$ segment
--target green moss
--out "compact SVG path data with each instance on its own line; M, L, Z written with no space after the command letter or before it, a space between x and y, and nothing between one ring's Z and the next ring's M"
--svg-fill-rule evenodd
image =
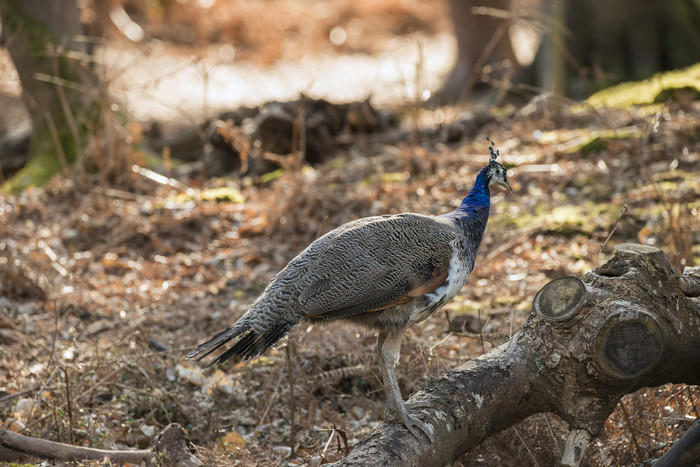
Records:
M700 99L700 87L686 86L682 86L675 88L667 88L662 90L656 97L654 101L656 103L664 103L669 100L678 100L680 96L685 95L691 96L692 100L696 100Z
M538 370L537 371L537 376L539 376L539 374L545 367L545 363L544 365L543 360L538 357L534 357L534 362Z
M477 315L480 308L483 308L483 303L465 299L460 301L459 301L458 305L454 308L455 315Z
M501 306L512 306L520 303L522 301L518 298L513 296L498 296L493 299L493 304Z
M135 143L132 147L133 152L142 160L145 161L146 167L157 171L165 169L174 167L175 168L182 167L187 164L178 158L171 157L166 160L161 155L151 151L144 147L139 143Z
M220 187L218 188L203 190L200 194L199 198L202 200L211 201L226 201L239 204L244 204L246 200L243 194L237 189L230 187Z
M532 226L536 216L520 210L513 212L505 211L500 213L491 215L489 221L489 226L497 226L501 229L508 230L515 230Z
M520 212L508 213L502 213L493 217L489 222L493 225L497 225L502 228L511 229L524 229L538 227L544 228L549 232L569 237L581 234L590 235L595 231L609 226L616 218L619 213L619 206L611 203L594 202L590 201L582 205L574 204L565 204L552 208L544 205L535 207L533 213Z
M266 183L271 182L284 175L284 169L278 169L271 172L266 173L262 175L261 175L259 179L261 183Z
M376 174L372 174L360 180L359 183L360 184L364 186L372 186L376 185L378 180L378 176Z
M664 102L668 99L676 96L678 92L694 92L696 97L700 96L700 63L687 68L658 74L648 79L642 81L622 83L603 90L586 99L586 103L594 107L627 107L635 105L647 105Z
M580 153L584 156L600 151L608 147L608 142L618 140L628 139L644 135L643 131L636 127L627 127L614 130L597 130L589 132L582 136L573 140L566 144L562 154L567 154Z
M551 215L548 219L551 231L566 236L573 236L579 234L584 234L591 235L597 228L604 228L608 226L612 223L619 212L619 207L611 204L599 204L590 202L583 205L565 205L556 207L551 211Z
M427 392L431 392L435 390L440 388L442 382L440 378L432 376L429 376L426 381L422 384L421 389Z
M3 26L7 28L8 34L17 36L18 44L23 44L18 49L29 56L26 61L33 73L41 73L56 81L42 84L48 88L61 89L65 96L77 131L72 130L57 93L48 101L41 104L46 106L46 111L42 118L35 117L35 127L30 147L30 159L27 165L10 180L1 187L0 191L5 192L22 190L33 185L41 185L48 181L53 175L76 161L85 144L89 133L94 133L94 122L102 122L100 115L102 109L94 99L81 90L74 89L72 84L86 84L82 78L90 73L79 73L81 65L69 58L67 53L57 54L58 41L54 34L44 25L25 12L20 2L13 0L0 0L0 9L3 13Z
M45 52L48 44L58 44L56 37L52 34L42 25L25 12L24 8L20 6L21 2L14 0L0 0L0 9L3 13L3 26L13 33L20 31L24 31L29 40L30 53L37 56Z
M348 166L349 162L347 158L345 157L335 157L327 162L326 165L329 167L333 169L340 170L344 169Z
M382 181L385 183L400 183L405 181L406 179L406 173L404 172L389 172L391 173L386 173L382 175Z
M30 186L40 186L47 182L51 177L62 169L62 164L59 160L53 141L46 125L43 125L36 129L32 138L31 149L31 157L29 161L25 166L0 188L0 192L6 193L24 190Z

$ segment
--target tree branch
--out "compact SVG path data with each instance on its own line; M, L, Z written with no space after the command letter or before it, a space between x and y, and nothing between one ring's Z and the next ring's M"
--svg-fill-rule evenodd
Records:
M0 429L0 461L8 461L15 460L21 455L50 459L68 462L79 462L85 460L102 460L106 458L117 464L153 465L195 467L203 465L191 452L191 446L187 439L186 431L178 424L170 424L154 439L154 448L145 450L108 450L80 447L22 435L5 429Z
M70 462L76 462L84 460L97 460L108 458L113 462L122 464L127 462L138 465L145 461L148 465L153 465L153 451L149 449L133 451L117 450L108 450L80 447L22 435L5 429L0 429L0 446L12 451L31 456Z
M509 342L456 369L429 381L410 400L430 401L431 407L418 413L432 429L437 441L430 443L426 437L415 438L397 421L385 421L370 437L356 445L348 456L334 465L392 465L413 466L450 464L489 437L535 413L554 412L569 424L571 430L562 462L572 466L579 465L589 441L598 434L622 396L641 388L669 383L700 384L700 299L693 296L700 279L692 274L681 277L673 269L662 251L653 247L625 243L616 247L614 256L604 265L585 275L582 281L573 277L557 279L547 284L536 296L529 317L522 330Z

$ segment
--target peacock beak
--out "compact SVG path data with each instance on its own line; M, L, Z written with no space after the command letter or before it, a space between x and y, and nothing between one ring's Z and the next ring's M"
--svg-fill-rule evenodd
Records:
M492 179L491 184L496 185L508 190L508 191L512 193L512 189L507 180L493 180Z

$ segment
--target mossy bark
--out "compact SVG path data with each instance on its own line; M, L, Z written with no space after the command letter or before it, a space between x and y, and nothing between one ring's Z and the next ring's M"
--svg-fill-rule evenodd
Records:
M88 129L95 118L98 107L93 93L98 82L96 76L89 66L86 44L76 40L83 33L76 0L0 0L3 25L3 40L17 69L23 89L23 96L30 114L34 128L28 164L3 187L3 191L16 190L43 183L60 170L66 168L78 159L84 149Z

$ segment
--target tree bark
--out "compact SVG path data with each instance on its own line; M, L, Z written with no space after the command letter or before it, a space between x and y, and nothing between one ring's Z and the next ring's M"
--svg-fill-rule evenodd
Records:
M517 67L518 63L508 35L510 20L492 16L488 11L493 10L510 11L511 0L450 0L449 5L457 46L456 63L431 101L436 104L445 104L464 99L472 86L481 82L481 75L485 66L494 65L494 78L501 78L513 67Z
M536 85L539 89L563 93L580 99L601 88L619 82L647 78L656 72L686 67L695 64L700 58L700 8L696 0L676 0L672 2L657 0L634 2L623 0L598 0L562 2L557 0L542 0L541 4L544 15L529 15L520 18L517 8L510 14L511 0L449 0L457 48L457 60L432 100L436 104L452 103L465 97L469 88L480 82L479 76L484 66L489 64L497 81L504 78ZM533 24L540 33L542 41L534 64L521 70L508 35L501 33L515 23L524 21ZM473 14L483 9L487 11L506 10L502 18Z
M34 129L30 147L30 163L16 175L13 182L4 189L21 189L29 185L44 183L55 173L68 167L85 150L88 131L95 134L100 115L96 112L99 95L97 85L99 81L90 66L86 43L76 40L83 32L76 0L0 0L0 10L2 14L2 37L18 73L23 90L23 95Z
M570 425L570 434L562 461L567 465L579 465L590 440L597 435L622 396L641 388L671 383L700 384L700 299L696 293L700 280L700 270L692 267L684 277L676 273L660 249L635 244L624 244L616 247L613 257L604 265L586 274L582 281L572 277L553 280L537 293L525 326L511 341L448 373L428 381L410 400L430 401L432 407L421 411L421 418L433 429L436 441L431 444L426 437L415 438L397 421L385 421L370 437L356 445L347 457L333 465L384 465L419 466L450 464L489 437L535 413L554 412Z

